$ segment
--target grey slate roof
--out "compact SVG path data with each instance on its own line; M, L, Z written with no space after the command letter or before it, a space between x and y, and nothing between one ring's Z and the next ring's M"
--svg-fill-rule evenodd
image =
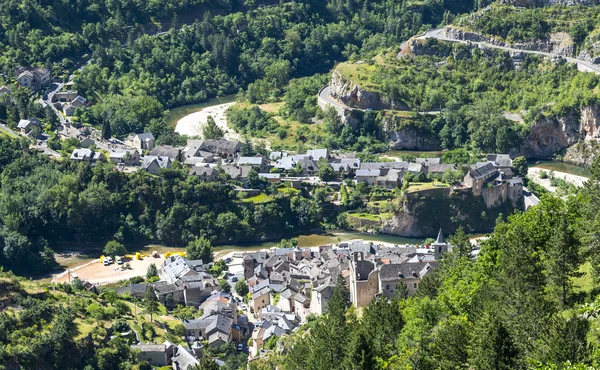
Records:
M487 160L494 163L496 166L501 167L512 167L512 160L509 154L488 154L487 156Z
M153 156L149 155L142 158L141 167L141 168L146 169L150 166L152 162L156 161L160 168L167 168L170 166L171 160L169 157Z
M316 149L312 150L308 150L306 154L311 157L314 161L317 161L322 158L327 159L328 159L328 149Z
M134 135L138 137L140 141L153 141L155 140L153 134L150 132L146 132L148 133L142 133Z
M402 279L411 279L422 278L430 272L436 266L436 262L428 262L408 263L395 264L385 264L380 267L380 281L396 281Z
M378 177L380 174L380 170L378 169L361 169L356 171L356 177Z
M425 165L436 164L440 164L441 162L441 158L437 157L438 158L416 158L416 163L419 163Z
M180 148L168 146L158 146L160 147L155 147L150 153L150 155L155 156L169 157L172 160L177 160L179 157L181 152Z
M263 163L263 158L259 156L254 156L256 157L240 157L237 164L242 165L261 166Z
M173 356L172 360L175 364L178 370L186 370L190 367L198 365L199 361L181 345L177 345L177 353Z
M471 166L471 168L469 172L470 176L475 179L480 179L489 175L493 175L493 173L497 171L496 170L493 165L494 164L489 163L481 164L483 163L478 163L478 164Z
M428 166L427 164L427 169L428 173L443 173L447 170L450 170L455 171L457 168L456 164L429 164Z

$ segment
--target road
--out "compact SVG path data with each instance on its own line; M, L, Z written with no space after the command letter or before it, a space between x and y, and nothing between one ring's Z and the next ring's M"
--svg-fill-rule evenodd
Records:
M558 57L563 58L568 62L577 64L579 71L592 71L597 74L600 74L600 66L593 64L589 62L570 57L566 57L559 54L547 52L528 50L496 45L484 42L468 41L451 38L443 35L444 28L439 28L437 29L432 29L426 32L421 36L417 37L417 39L422 39L433 38L444 41L451 42L459 42L465 44L471 44L483 46L511 52L520 52L528 54L535 54L550 57Z

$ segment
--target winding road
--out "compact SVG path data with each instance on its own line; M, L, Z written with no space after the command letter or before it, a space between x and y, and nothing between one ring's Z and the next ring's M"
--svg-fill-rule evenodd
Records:
M550 57L558 57L563 58L568 62L577 64L579 70L586 72L593 72L600 75L600 66L594 64L589 62L574 58L564 56L554 53L531 50L514 48L506 46L502 46L489 43L456 39L447 37L443 33L445 28L439 28L437 29L431 29L416 39L421 39L434 38L442 41L453 42L459 42L465 44L470 44L479 45L491 48L494 48L511 52L520 52L528 54L535 54Z

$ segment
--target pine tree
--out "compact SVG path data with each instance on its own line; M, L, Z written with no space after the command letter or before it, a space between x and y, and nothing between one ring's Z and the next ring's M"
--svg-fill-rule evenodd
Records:
M152 286L148 286L146 290L145 300L146 308L146 312L150 315L151 323L153 320L153 314L157 312L159 307L159 303L153 288Z
M104 121L102 127L102 137L106 140L110 139L112 135L111 131L111 127L109 122L108 121Z

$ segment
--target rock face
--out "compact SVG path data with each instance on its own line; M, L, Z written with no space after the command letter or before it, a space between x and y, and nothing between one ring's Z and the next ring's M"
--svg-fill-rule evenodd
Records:
M380 231L389 234L410 237L425 237L434 236L441 226L444 232L453 233L460 225L470 232L483 232L493 229L496 219L501 213L506 216L512 212L513 208L509 201L488 209L482 197L473 196L471 189L453 190L449 188L441 188L405 194L402 211L396 214L382 225Z
M571 111L566 116L560 117L553 116L541 118L532 125L528 134L520 148L511 154L518 155L522 155L528 158L551 158L557 153L576 143L579 139L579 123L578 116L575 111Z
M476 42L482 42L498 46L519 49L545 52L552 53L563 56L571 57L574 55L575 49L571 36L565 32L560 32L552 33L548 39L542 40L538 40L527 42L514 43L510 44L492 37L485 36L475 32L472 32L452 27L447 27L443 29L442 36L451 39Z
M522 155L528 158L551 158L556 154L564 152L564 160L575 164L586 165L590 164L595 156L595 151L588 148L591 146L596 147L600 136L600 108L597 104L583 108L579 111L571 110L564 116L552 116L541 118L531 126L530 131L521 147L510 154L517 155ZM588 143L583 146L579 143Z
M337 70L333 72L330 87L330 96L353 108L378 110L383 109L407 109L406 105L402 102L398 102L382 97L378 94L365 89L342 75Z
M441 150L441 143L438 136L436 134L409 123L401 124L398 123L398 118L394 117L386 116L383 121L383 129L387 136L389 143L391 149L398 150L421 150L426 151L437 150Z

